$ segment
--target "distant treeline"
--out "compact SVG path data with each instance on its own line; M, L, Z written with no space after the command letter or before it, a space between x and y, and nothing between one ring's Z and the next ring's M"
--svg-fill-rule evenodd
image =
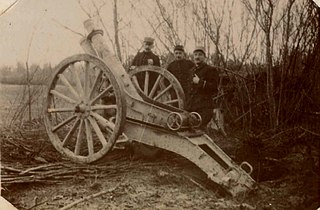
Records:
M41 67L40 65L36 64L32 64L28 66L20 62L19 61L15 67L9 66L4 66L0 67L0 83L5 84L15 84L24 85L29 83L33 85L43 85L47 84L48 80L51 76L53 74L53 70L51 66L51 64L45 64Z

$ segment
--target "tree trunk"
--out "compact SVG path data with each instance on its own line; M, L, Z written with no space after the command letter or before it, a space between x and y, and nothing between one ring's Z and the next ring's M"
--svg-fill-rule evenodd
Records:
M270 125L273 130L278 124L278 122L276 112L276 102L274 96L274 77L272 67L272 59L271 46L270 35L270 31L268 32L266 32L266 51L267 71L267 94L269 105L269 107Z
M113 12L114 16L113 18L114 22L115 38L116 52L117 56L122 63L122 61L121 50L119 41L119 37L118 16L117 4L117 0L114 0L114 7Z
M28 62L26 62L27 79L27 83L28 99L28 120L31 121L32 117L31 111L32 101L31 93L30 80L30 76Z

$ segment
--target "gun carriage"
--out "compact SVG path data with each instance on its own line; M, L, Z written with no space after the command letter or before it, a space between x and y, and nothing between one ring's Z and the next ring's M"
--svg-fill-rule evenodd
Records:
M93 163L106 155L112 150L114 145L125 139L174 152L188 159L205 172L210 179L234 196L251 189L255 182L250 176L252 168L249 163L243 162L239 165L233 162L214 142L209 136L197 129L201 123L201 116L196 113L190 113L184 110L184 93L182 87L174 76L164 68L150 66L143 66L127 72L119 61L109 50L103 38L103 31L96 27L91 19L83 23L89 35L82 39L80 44L86 53L72 56L65 59L56 66L56 71L48 87L45 109L45 126L51 142L58 151L73 161L80 163ZM123 135L127 138L118 138Z

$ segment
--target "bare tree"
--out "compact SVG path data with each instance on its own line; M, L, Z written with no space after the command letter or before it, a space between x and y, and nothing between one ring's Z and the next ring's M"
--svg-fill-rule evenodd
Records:
M116 52L117 56L122 63L121 49L119 41L119 24L118 15L117 0L114 0L113 16L114 30L115 44L116 48Z
M271 38L272 40L271 28L273 21L275 2L272 0L263 1L265 0L257 0L255 6L247 0L242 0L249 12L258 24L263 31L265 36L265 58L267 66L267 94L269 106L269 115L271 128L274 129L279 124L276 113L276 103L274 95L274 74L272 68L273 64Z

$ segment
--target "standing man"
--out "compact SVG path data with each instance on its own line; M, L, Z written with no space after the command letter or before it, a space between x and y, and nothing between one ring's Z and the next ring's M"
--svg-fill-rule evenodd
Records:
M160 61L159 56L155 55L152 51L152 50L154 46L154 39L150 37L145 37L143 43L143 50L142 52L138 52L134 58L130 68L134 68L137 66L147 65L151 65L160 66Z
M195 65L192 61L185 59L185 54L184 47L181 45L176 45L174 49L174 52L175 60L168 65L167 70L169 71L177 78L181 85L184 91L186 97L186 101L188 101L189 97L189 92L191 87L192 75L192 69Z
M138 52L136 56L134 57L130 70L135 69L137 66L148 65L160 66L160 58L152 52L152 48L154 47L154 39L150 37L145 37L144 39L143 46L143 50L142 52ZM137 76L138 84L141 90L144 90L144 81L145 79L143 74L138 74ZM149 88L148 92L150 92L152 87L156 80L156 76L155 74L151 74L149 80Z
M218 93L218 89L219 75L217 69L205 63L206 56L204 47L196 47L194 51L193 50L194 61L196 65L193 72L193 77L191 83L190 97L187 104L187 110L191 112L197 112L201 115L202 121L202 126L201 124L202 129L205 129L208 123L211 119L213 115L214 104L213 103L213 97Z

